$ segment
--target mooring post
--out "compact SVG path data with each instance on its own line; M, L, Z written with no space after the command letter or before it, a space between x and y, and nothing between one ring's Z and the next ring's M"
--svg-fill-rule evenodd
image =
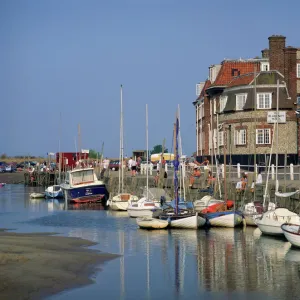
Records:
M292 163L290 165L290 180L294 180L294 167Z
M241 178L241 174L240 163L238 163L237 166L237 177L240 178Z

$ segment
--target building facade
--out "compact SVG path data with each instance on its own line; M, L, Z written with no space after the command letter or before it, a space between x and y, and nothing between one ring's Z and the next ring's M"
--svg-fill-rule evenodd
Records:
M244 60L225 60L219 65L209 66L209 79L198 85L198 98L193 102L196 112L196 129L197 159L201 161L205 155L223 161L224 153L229 154L233 164L239 163L246 165L253 164L255 154L257 163L265 163L270 154L279 151L279 165L284 164L284 157L287 156L289 162L296 163L300 153L300 136L299 123L295 112L298 103L300 109L300 65L299 60L300 50L292 47L286 47L284 36L270 36L269 41L269 48L262 50L262 57ZM276 130L277 105L279 114L278 136Z

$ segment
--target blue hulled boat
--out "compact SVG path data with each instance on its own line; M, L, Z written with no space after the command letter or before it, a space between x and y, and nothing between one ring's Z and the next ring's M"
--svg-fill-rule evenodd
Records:
M64 192L65 197L67 197L68 201L78 203L86 203L103 201L105 203L108 197L108 192L105 185L102 181L98 180L93 168L84 168L80 169L75 169L66 173L65 182L60 186Z

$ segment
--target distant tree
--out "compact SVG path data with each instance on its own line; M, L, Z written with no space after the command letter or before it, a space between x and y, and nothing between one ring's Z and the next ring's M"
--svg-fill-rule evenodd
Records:
M162 153L162 145L155 145L151 151L150 152L151 155L154 154ZM168 153L168 149L166 147L164 150L164 153Z
M89 151L89 158L96 159L97 159L97 155L99 159L100 157L100 153L95 150L91 149Z
M6 159L7 157L8 156L4 153L2 154L1 154L0 158L2 159Z

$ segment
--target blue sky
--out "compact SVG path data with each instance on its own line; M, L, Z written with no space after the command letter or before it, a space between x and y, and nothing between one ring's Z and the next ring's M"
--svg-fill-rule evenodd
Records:
M1 107L0 130L0 153L11 155L44 155L48 152L57 152L61 135L61 151L75 151L75 139L80 122L82 148L100 150L104 141L104 156L118 156L119 146L120 83L124 85L124 116L125 154L130 155L132 149L145 149L145 104L149 106L149 145L161 144L164 137L167 146L171 151L172 131L176 108L180 104L183 151L190 156L195 150L195 113L192 103L195 99L195 84L208 78L208 65L221 62L224 58L250 58L259 55L262 49L268 47L268 35L281 34L287 36L287 44L300 47L299 30L300 1L253 1L145 0L51 0L0 0L0 98Z

